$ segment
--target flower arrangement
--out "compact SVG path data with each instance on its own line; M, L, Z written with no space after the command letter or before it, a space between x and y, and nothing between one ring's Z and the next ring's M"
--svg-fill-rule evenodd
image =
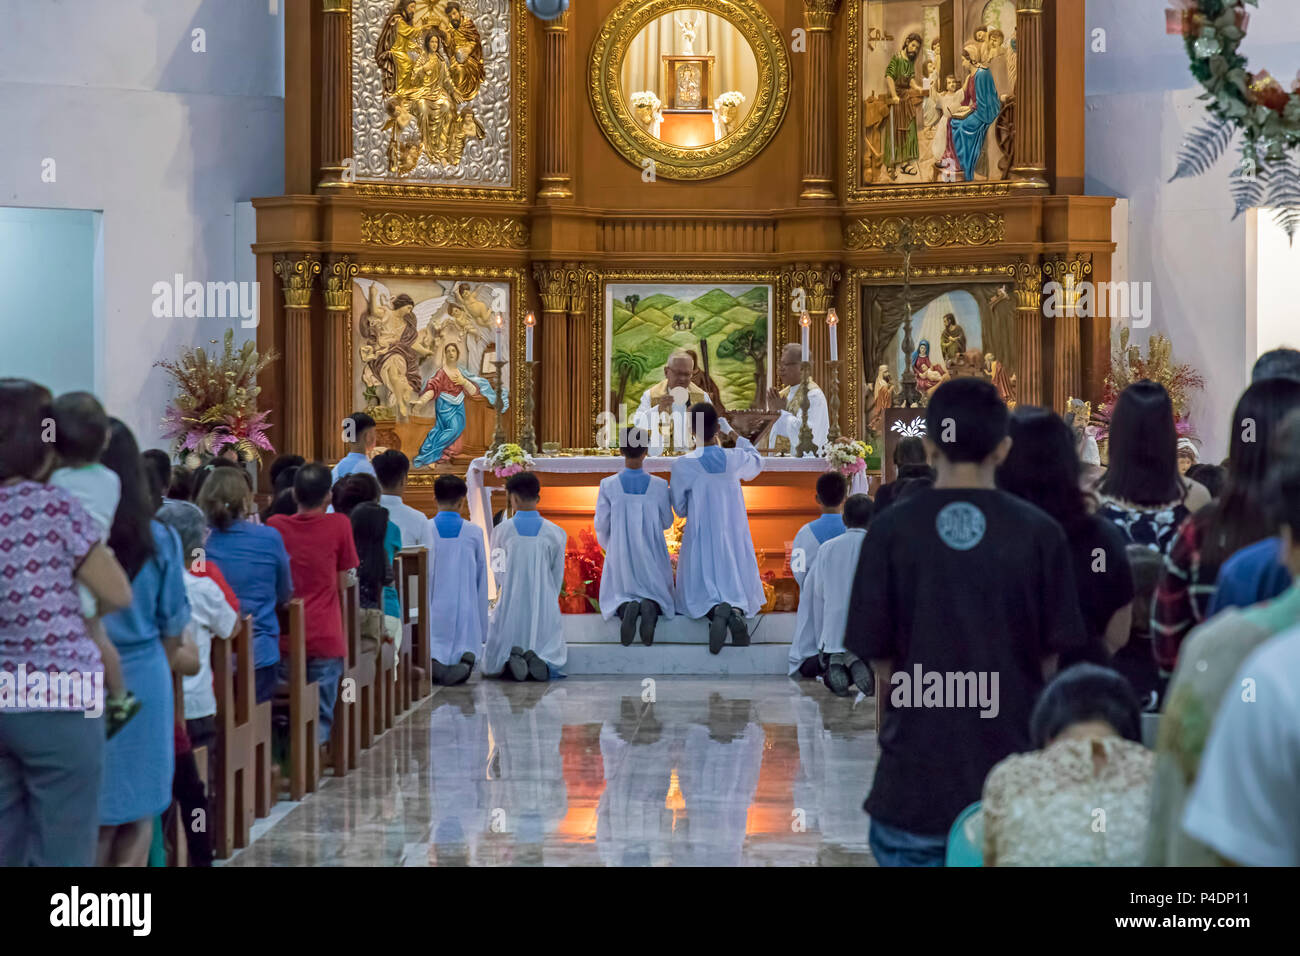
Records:
M717 97L715 101L715 107L720 110L737 108L742 105L745 100L744 96L741 92L733 90L724 92Z
M173 441L174 452L190 466L197 466L204 456L216 456L229 446L234 446L243 461L260 461L262 451L275 452L266 435L269 411L258 412L256 400L261 388L256 383L257 377L277 356L273 350L259 354L253 341L247 341L237 351L233 344L233 328L225 332L223 350L219 357L210 355L201 347L182 349L176 360L154 363L166 371L176 383L177 393L166 409L162 422L162 436Z
M823 456L827 461L830 469L848 477L864 472L867 466L866 458L874 452L872 446L862 441L841 436L824 447Z
M579 533L576 546L566 548L564 578L560 594L560 605L563 613L583 613L600 612L598 597L605 555L591 528L583 528Z
M1189 417L1189 409L1192 395L1204 387L1205 381L1202 375L1186 364L1175 364L1172 359L1172 344L1166 336L1158 334L1151 337L1147 344L1147 356L1143 356L1138 346L1129 344L1129 328L1120 329L1118 346L1112 351L1111 368L1104 382L1102 406L1092 415L1091 424L1096 427L1096 438L1099 443L1107 441L1111 415L1119 395L1128 385L1145 378L1162 384L1169 394L1174 410L1177 432L1180 437L1195 438Z
M682 538L686 521L684 517L675 515L672 526L664 532L665 540L671 563L675 574L682 543Z
M513 443L501 443L487 458L487 462L494 475L500 478L506 478L524 471L530 470L533 464L533 458L520 445Z
M634 109L649 107L652 111L657 113L662 108L662 103L659 97L653 91L646 90L634 92L629 96L629 101Z

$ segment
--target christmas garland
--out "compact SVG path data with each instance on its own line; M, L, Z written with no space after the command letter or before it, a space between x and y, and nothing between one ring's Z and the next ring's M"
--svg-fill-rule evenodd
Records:
M1289 93L1266 71L1250 73L1247 59L1238 52L1250 20L1245 4L1258 5L1258 0L1183 0L1179 8L1167 11L1170 31L1182 34L1193 74L1206 90L1199 98L1206 101L1211 120L1190 134L1179 152L1177 169L1169 181L1206 172L1241 133L1241 162L1229 179L1235 206L1234 219L1249 207L1277 206L1276 220L1292 238L1300 225L1300 173L1291 153L1300 142L1300 75Z

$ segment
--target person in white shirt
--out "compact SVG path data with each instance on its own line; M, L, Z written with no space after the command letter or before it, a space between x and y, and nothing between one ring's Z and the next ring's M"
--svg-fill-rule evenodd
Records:
M695 450L673 462L670 477L670 492L674 511L686 519L676 577L677 612L695 619L709 617L709 647L712 654L719 653L730 630L733 646L749 646L747 618L756 615L766 601L749 528L741 482L754 479L762 470L762 458L748 439L737 435L735 448L725 449L717 442L720 426L735 434L709 403L699 403L690 408L690 420L697 444Z
M487 638L489 624L486 552L483 529L463 519L460 509L468 491L464 480L454 475L440 475L433 484L438 513L426 522L425 534L429 541L427 610L430 622L431 677L439 684L450 685L467 681Z
M769 430L765 447L772 449L780 448L793 456L796 452L803 420L800 406L803 391L802 376L802 346L797 343L789 343L782 350L777 370L783 387L770 389L768 393L768 408L780 410L780 414ZM820 387L810 380L808 390L809 407L807 418L815 450L805 456L813 456L827 443L829 427L829 415L826 397Z
M404 453L395 449L389 449L378 455L370 462L381 488L380 505L389 511L389 519L400 531L403 548L426 548L430 547L429 518L422 512L404 503L402 499L411 463Z
M673 572L663 532L674 524L668 482L645 472L642 465L647 453L648 435L641 429L629 429L623 440L624 469L601 480L595 515L596 540L606 552L600 587L599 602L603 619L620 616L620 636L623 646L630 646L639 621L642 644L651 646L659 615L673 616Z
M850 594L859 556L874 510L874 502L864 494L848 496L843 507L843 533L821 544L804 578L796 620L796 631L789 655L789 675L810 678L821 676L829 689L841 696L847 694L851 685L856 685L862 694L871 695L874 691L874 680L868 664L846 649L844 643Z
M688 418L688 409L695 404L709 401L709 395L692 381L695 370L695 359L689 351L680 348L671 354L664 368L664 379L643 393L631 423L649 434L649 454L661 455L665 447L682 452L690 450L692 438Z
M821 517L802 526L796 534L792 547L790 560L792 574L802 591L805 577L821 545L843 533L845 528L842 510L848 491L848 480L838 472L827 472L817 478L815 496L817 503L822 510Z
M567 535L559 526L541 516L537 509L540 498L540 480L530 471L510 476L505 484L513 516L503 521L492 533L490 562L498 587L498 600L491 620L484 656L484 674L508 679L548 681L552 671L561 671L568 658L558 600L564 577Z
M340 479L354 472L362 472L372 475L376 474L369 458L377 442L376 424L373 418L365 412L355 412L343 421L342 426L347 453L334 467L331 472L333 482L337 484Z

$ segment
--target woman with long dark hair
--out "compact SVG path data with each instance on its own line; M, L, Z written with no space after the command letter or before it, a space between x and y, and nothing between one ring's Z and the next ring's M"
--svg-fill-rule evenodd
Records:
M1227 482L1222 497L1197 513L1181 527L1168 552L1152 606L1153 648L1158 665L1167 672L1173 672L1182 642L1193 627L1205 620L1212 600L1220 567L1234 552L1276 533L1266 506L1266 480L1273 461L1273 440L1280 424L1292 410L1300 407L1300 381L1274 378L1255 382L1244 391L1233 412Z
M120 652L125 681L142 703L140 713L106 744L99 810L99 865L146 866L153 833L153 820L171 804L174 767L174 706L169 654L179 648L191 611L184 583L182 549L174 531L153 519L154 509L150 487L136 440L125 424L112 418L108 445L100 462L118 475L122 492L109 536L109 545L132 580L132 604L102 619L109 638Z
M1011 450L995 474L1000 489L1027 500L1049 514L1062 526L1070 546L1075 583L1091 646L1085 656L1095 663L1107 663L1129 640L1134 582L1126 553L1126 540L1113 523L1092 512L1093 499L1079 487L1080 467L1074 433L1062 418L1043 408L1019 407L1010 420ZM1060 661L1063 668L1077 659Z
M393 639L385 611L385 594L393 585L393 553L387 544L390 523L387 509L371 501L362 501L351 507L349 515L352 525L354 542L358 558L359 603L361 611L361 644L364 651L373 653L385 639Z
M53 417L50 391L24 379L0 379L0 577L5 583L7 612L0 616L0 672L15 680L18 674L58 673L73 694L8 702L0 711L0 866L90 866L95 859L105 742L103 721L86 719L103 700L101 656L85 625L77 585L88 587L104 613L126 607L132 600L130 581L102 539L95 520L69 492L46 483L54 462L54 444L45 440L45 423ZM99 680L99 701L93 700L95 681Z
M1098 513L1114 523L1129 541L1165 554L1183 520L1210 502L1209 492L1180 474L1177 453L1178 438L1172 403L1165 387L1148 379L1131 384L1120 394L1111 418L1108 442L1108 466L1097 487L1100 498Z

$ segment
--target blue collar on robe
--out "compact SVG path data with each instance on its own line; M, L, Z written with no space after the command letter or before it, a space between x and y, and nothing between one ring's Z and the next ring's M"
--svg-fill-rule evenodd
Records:
M618 473L619 481L624 493L631 495L645 495L650 483L650 476L642 469L625 469Z
M517 532L522 536L529 537L536 537L541 529L543 519L537 510L518 510L512 518Z
M810 528L820 544L840 535L846 530L842 515L837 512L823 515L809 524Z
M459 513L451 511L440 511L433 517L435 528L440 538L450 539L459 537L463 523L463 519Z
M727 461L724 449L717 445L708 445L701 449L700 458L701 463L706 472L713 474L720 474L726 472Z

